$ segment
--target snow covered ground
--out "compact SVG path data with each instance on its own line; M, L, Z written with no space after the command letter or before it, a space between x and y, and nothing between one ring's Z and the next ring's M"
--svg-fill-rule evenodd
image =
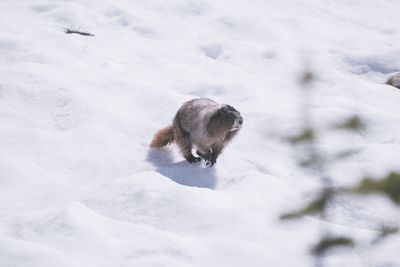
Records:
M300 0L254 0L250 1L204 0L137 1L123 0L0 0L0 266L289 266L312 266L309 246L317 240L321 223L336 233L353 235L361 246L353 250L338 250L326 260L327 266L400 266L400 236L393 236L370 250L365 243L375 235L380 225L399 223L400 212L382 197L338 199L331 207L327 222L308 216L296 222L280 223L278 216L308 201L319 186L318 179L303 172L296 166L291 148L283 139L301 129L301 95L297 78L307 63L316 75L313 100L308 106L320 128L357 113L368 123L368 129L343 136L326 136L320 147L326 154L341 148L357 148L357 155L331 166L330 172L337 185L352 185L365 175L381 175L390 170L400 170L400 91L384 84L387 78L400 70L400 2L396 0ZM160 151L150 151L148 145L154 133L171 122L175 112L183 102L196 97L206 97L235 106L244 116L244 128L226 149L213 168L186 163L174 145ZM66 28L94 33L92 37L64 33Z

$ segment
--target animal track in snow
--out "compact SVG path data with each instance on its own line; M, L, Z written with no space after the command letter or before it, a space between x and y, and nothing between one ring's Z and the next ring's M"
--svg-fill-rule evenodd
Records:
M217 44L212 44L202 47L202 49L207 57L208 57L215 60L219 57L220 57L223 52L222 46Z
M78 125L78 122L76 114L76 107L73 103L71 99L67 98L61 98L56 101L56 105L54 111L54 119L55 127L59 130L63 131L68 130L74 128Z
M226 92L226 88L220 85L201 85L193 89L189 92L190 94L195 95L199 97L210 97L220 95L224 95Z
M31 9L39 13L42 13L50 11L56 8L57 7L53 4L36 4L38 5L34 5L30 8L33 8Z
M192 1L187 4L184 9L184 13L191 15L198 16L205 16L206 14L206 7L200 2L196 2Z
M11 39L6 38L2 38L0 35L0 62L6 62L11 60L15 60L20 56L18 56L22 51L21 46L18 42Z
M378 55L366 56L350 56L345 58L344 61L349 65L351 73L360 74L364 74L372 72L375 73L388 74L400 70L400 61L395 53L391 54Z
M117 7L109 7L105 10L104 15L107 17L114 18L112 17L117 17L123 14L123 11Z
M118 25L125 27L132 25L136 19L133 15L129 14L122 14L117 20Z
M275 59L277 56L275 52L273 51L266 51L261 54L264 59L269 60Z
M150 28L143 26L135 26L131 28L133 29L132 30L141 36L147 38L151 38L156 37L156 35L154 31Z

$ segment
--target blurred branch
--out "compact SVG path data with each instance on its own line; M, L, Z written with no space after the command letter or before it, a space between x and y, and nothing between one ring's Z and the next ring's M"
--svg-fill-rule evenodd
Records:
M355 115L338 124L334 125L334 128L338 129L349 130L354 130L352 131L360 130L365 128L365 126L362 120L359 116Z
M322 239L312 248L311 253L315 255L321 255L323 254L331 248L340 246L353 247L354 243L352 239L347 237L327 237Z
M397 227L387 226L383 226L380 230L378 235L372 243L373 245L376 244L384 239L389 236L395 234L399 232L399 228Z
M304 142L311 142L314 138L314 130L310 128L307 128L302 131L304 132L302 132L297 135L292 136L288 138L288 141L294 145L295 144L301 143Z
M295 219L304 215L322 213L325 211L327 204L334 194L334 191L331 189L325 189L320 196L311 202L303 208L299 210L287 213L280 216L281 221L282 220Z
M386 176L380 179L373 179L368 177L363 179L360 183L351 190L354 193L358 194L362 194L379 193L384 194L393 202L398 205L400 205L400 173L392 172Z

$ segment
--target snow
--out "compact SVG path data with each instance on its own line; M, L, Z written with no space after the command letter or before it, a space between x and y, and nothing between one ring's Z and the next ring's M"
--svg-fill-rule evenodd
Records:
M0 7L0 266L311 266L312 258L308 251L317 238L322 224L336 233L352 235L360 246L353 250L338 250L326 259L327 266L367 266L400 265L400 259L397 255L400 239L397 234L371 248L367 245L382 224L398 224L400 211L384 197L340 197L332 204L326 222L309 215L296 222L281 223L278 216L312 199L320 185L317 177L296 167L294 153L284 138L299 131L302 124L302 95L298 80L306 66L315 72L312 100L308 105L314 121L323 134L319 147L323 153L333 153L343 148L356 149L356 155L331 165L329 171L336 185L353 185L365 175L377 176L392 171L400 171L400 90L383 83L392 75L400 71L399 43L400 39L400 2L388 0L343 1L331 0L320 2L309 0L262 1L190 0L157 1L49 0L2 0ZM213 167L187 164L174 145L156 152L147 146L156 130L168 125L182 103L196 97L207 97L234 106L244 116L244 126ZM348 134L327 132L328 126L358 113L368 125L366 129ZM66 28L93 33L93 37L64 33Z

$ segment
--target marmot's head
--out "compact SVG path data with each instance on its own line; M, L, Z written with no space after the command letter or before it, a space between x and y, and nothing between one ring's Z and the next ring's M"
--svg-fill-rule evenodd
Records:
M236 109L229 105L222 105L215 113L212 117L210 121L209 128L212 132L216 133L217 132L223 132L236 131L240 129L243 123L243 119L239 112Z

